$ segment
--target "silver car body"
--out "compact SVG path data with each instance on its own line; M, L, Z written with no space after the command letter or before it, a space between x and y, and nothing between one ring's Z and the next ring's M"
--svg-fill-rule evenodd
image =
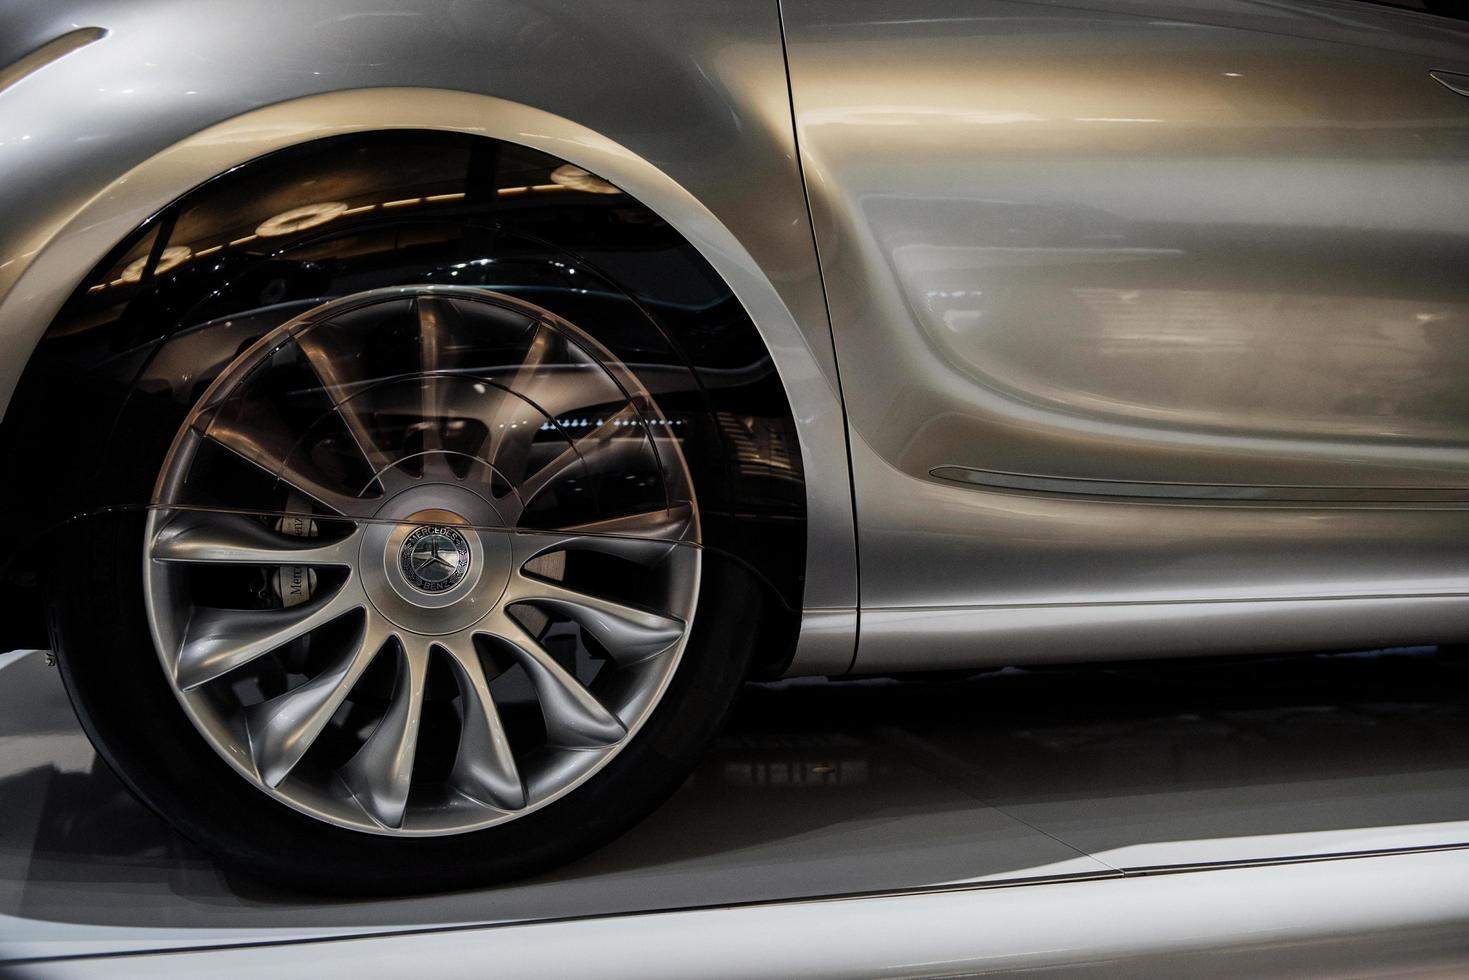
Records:
M143 220L193 186L269 151L326 135L402 127L482 134L545 151L609 179L662 216L702 253L742 302L770 349L794 413L806 475L808 552L801 640L790 673L837 674L1129 656L1328 648L1469 638L1469 131L1469 26L1346 0L791 0L751 3L321 0L296 5L100 0L42 4L0 4L0 228L0 404L8 401L32 350L82 275Z

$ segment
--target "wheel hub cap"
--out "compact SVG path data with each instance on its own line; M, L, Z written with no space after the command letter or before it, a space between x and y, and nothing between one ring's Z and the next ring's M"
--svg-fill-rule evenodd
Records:
M468 542L462 533L450 525L429 525L419 527L408 535L399 549L399 564L401 573L410 585L426 594L435 595L451 591L464 580L471 566L472 561Z
M433 484L409 490L386 503L379 512L380 523L367 526L362 534L361 562L364 590L375 609L399 627L426 636L446 635L473 625L493 610L503 597L511 575L511 535L494 507L479 495L456 485Z

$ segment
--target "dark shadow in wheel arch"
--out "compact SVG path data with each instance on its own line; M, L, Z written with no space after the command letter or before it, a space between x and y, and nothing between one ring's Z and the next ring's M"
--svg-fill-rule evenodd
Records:
M146 221L85 277L49 329L28 365L0 430L0 450L13 477L0 485L7 514L24 516L22 531L1 544L0 647L44 646L44 577L66 571L44 545L48 533L69 521L147 505L160 462L192 403L233 357L275 326L328 299L382 286L433 283L485 287L530 301L580 326L638 374L666 416L683 427L681 441L700 504L704 543L752 575L769 594L756 670L774 674L790 660L801 604L805 558L805 486L790 408L768 352L742 305L692 246L653 212L606 182L537 151L487 138L438 132L397 131L326 138L265 156L198 186Z

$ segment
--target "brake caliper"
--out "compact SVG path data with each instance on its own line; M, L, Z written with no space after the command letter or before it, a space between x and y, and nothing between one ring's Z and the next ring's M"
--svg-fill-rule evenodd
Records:
M293 607L309 600L315 592L317 585L317 573L313 568L301 565L280 565L269 574L271 588L284 607ZM279 518L273 526L278 533L305 538L318 537L318 525L313 519L300 515L290 515Z

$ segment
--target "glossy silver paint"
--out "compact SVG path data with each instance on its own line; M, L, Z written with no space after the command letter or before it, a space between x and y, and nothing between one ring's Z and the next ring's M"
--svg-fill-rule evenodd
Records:
M225 1L12 3L0 7L0 63L28 66L0 95L0 402L7 401L30 350L82 273L147 215L198 182L270 150L328 134L405 126L481 133L550 152L617 183L680 229L730 284L769 344L797 418L808 489L807 615L793 673L847 670L880 670L1098 656L1254 649L1458 638L1469 628L1469 386L1469 101L1453 85L1469 73L1469 30L1448 20L1340 0L786 0L780 4L479 2L334 0L265 10ZM47 62L30 56L83 27L108 33Z
M79 25L102 27L109 35L29 75L0 95L0 212L8 216L0 235L0 402L7 402L33 346L82 274L147 215L207 178L274 149L330 134L392 128L444 129L493 136L552 153L615 182L667 220L695 244L740 298L772 350L801 432L809 498L806 603L813 608L852 609L856 603L856 565L850 488L834 362L796 157L776 6L707 4L692 18L682 2L609 4L407 2L387 5L344 0L262 9L223 0L146 4L85 0L63 4L9 3L0 8L0 62L12 62ZM816 651L819 662L851 661L851 634L833 652L829 635Z
M898 670L913 657L949 664L1463 637L1468 620L1469 430L1469 104L1429 74L1469 66L1469 32L1451 22L1346 2L1012 2L787 0L784 4L795 111L849 414L863 574L860 670ZM1347 605L1340 598L1404 597Z

